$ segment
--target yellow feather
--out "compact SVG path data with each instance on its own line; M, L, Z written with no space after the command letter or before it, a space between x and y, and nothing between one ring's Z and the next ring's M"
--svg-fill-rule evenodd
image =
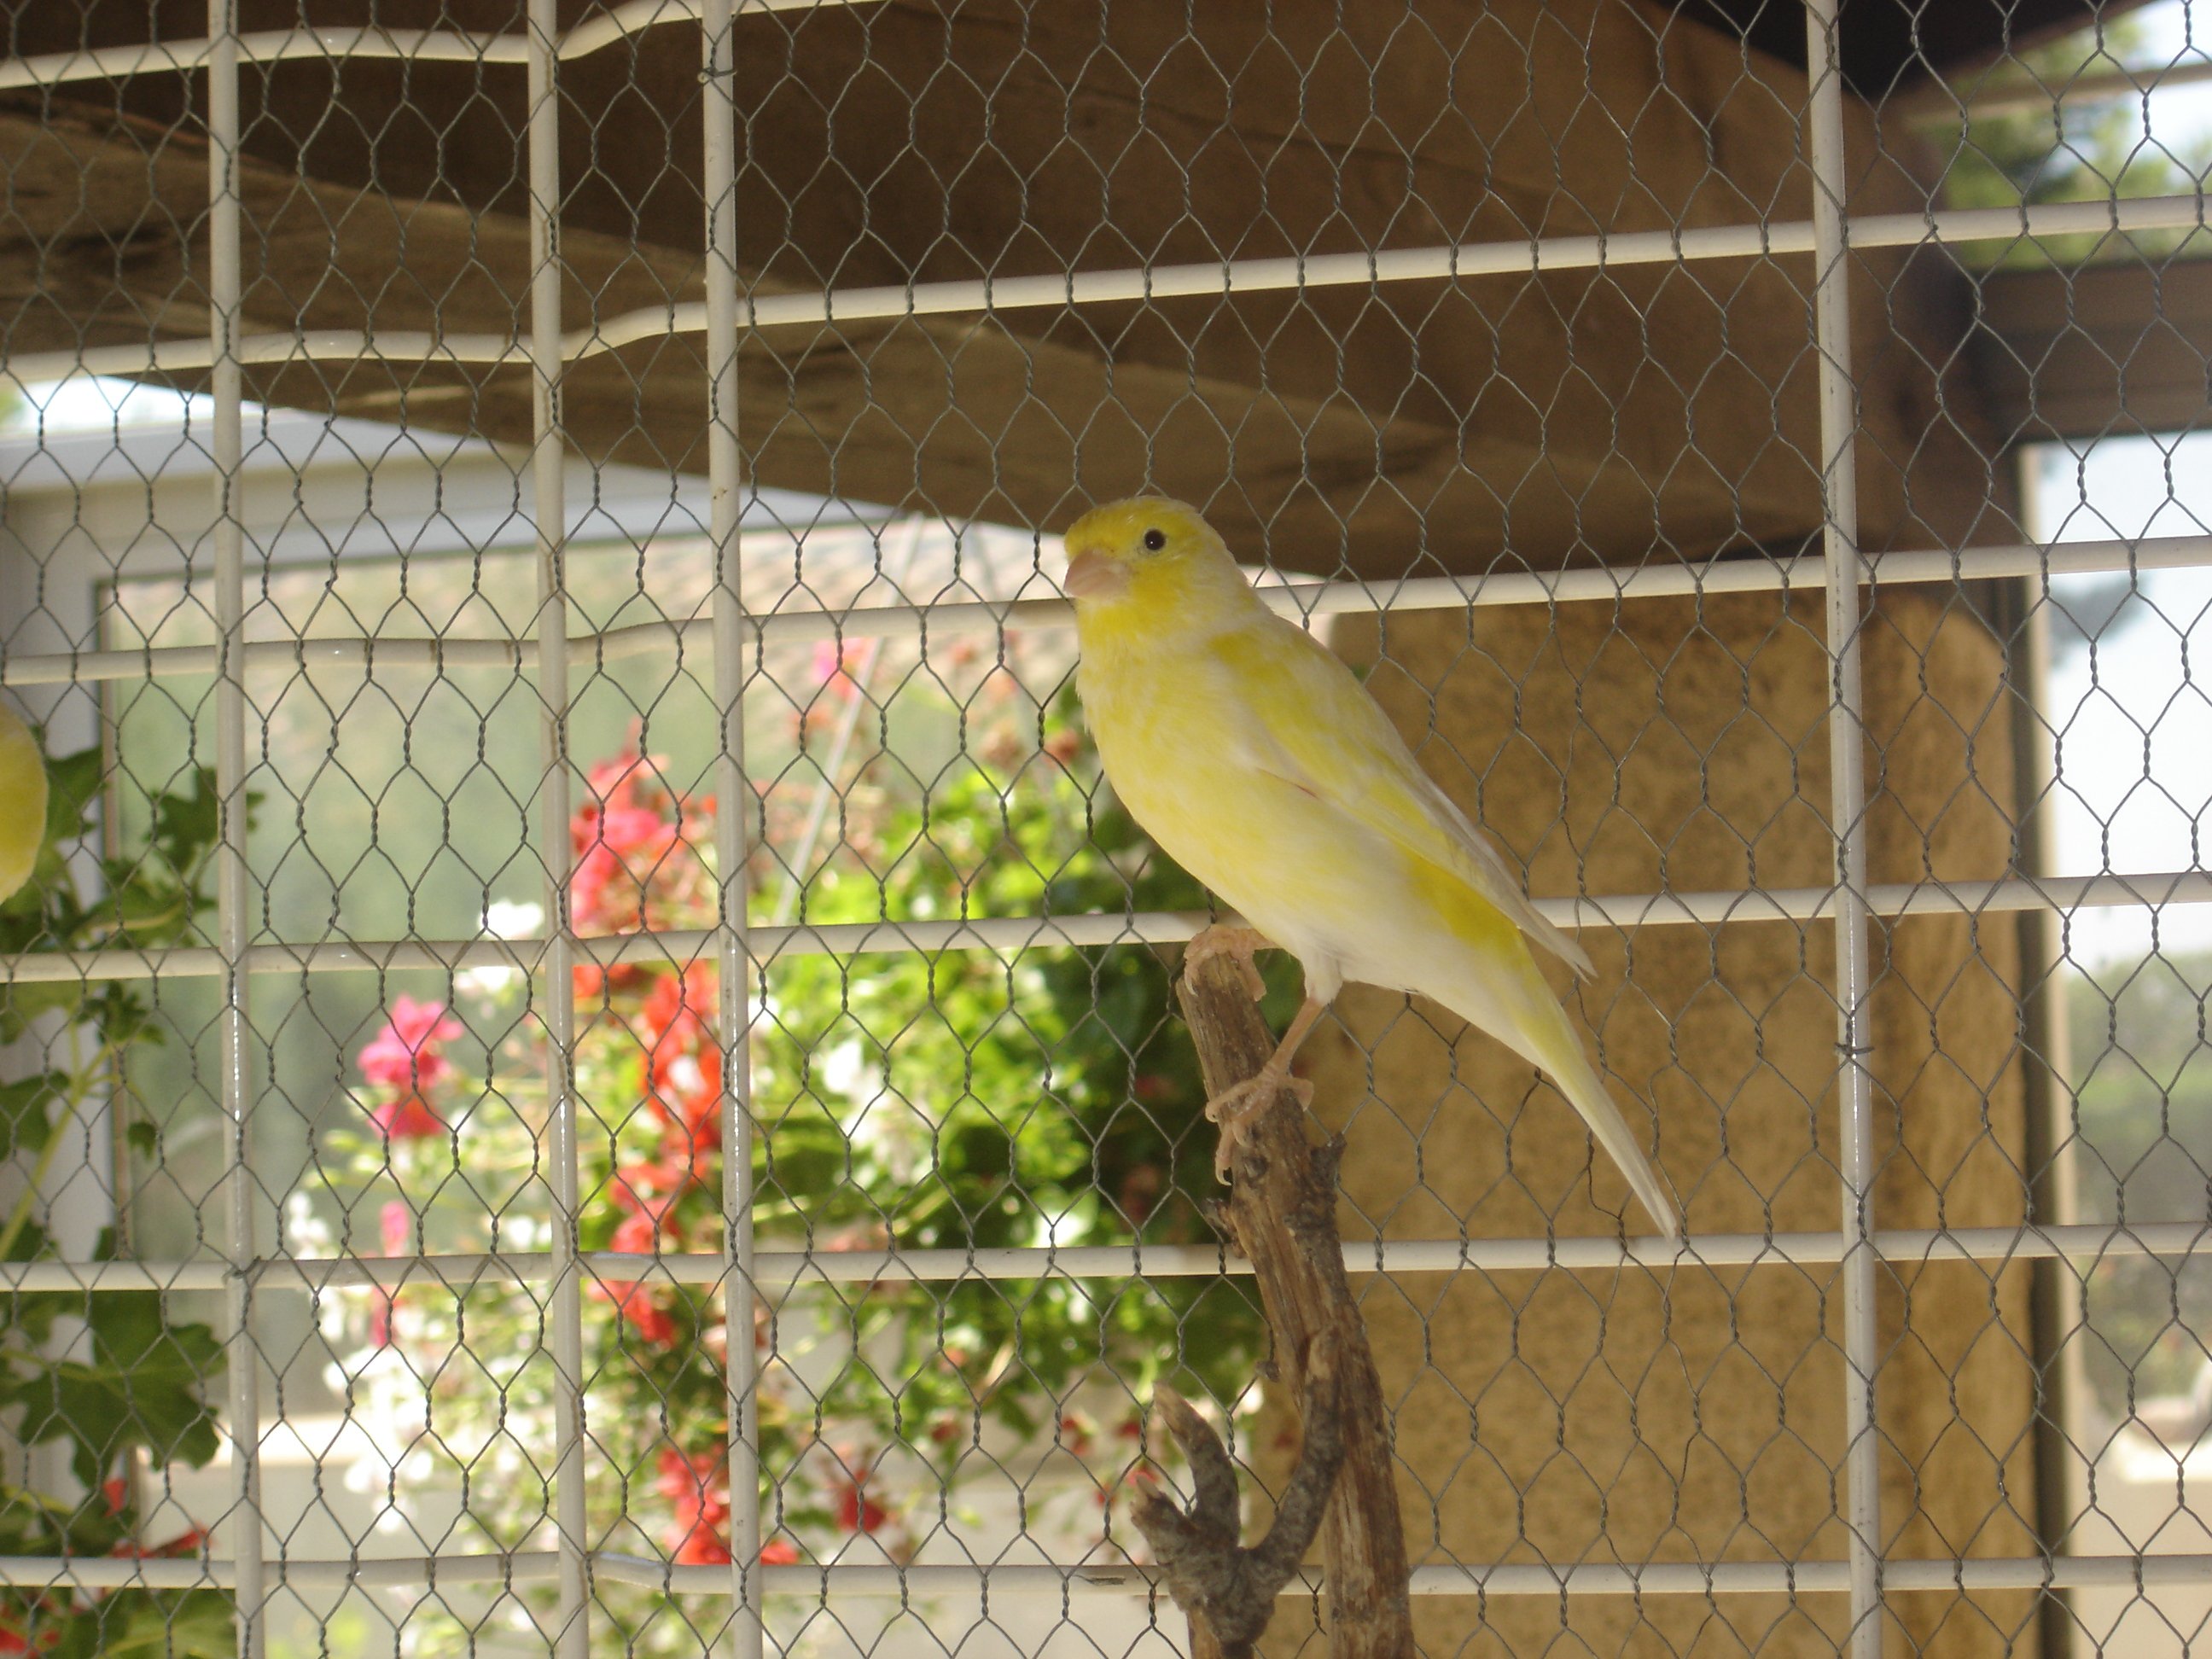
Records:
M0 703L0 901L14 895L30 877L44 842L47 805L47 778L43 757L34 736L10 708Z

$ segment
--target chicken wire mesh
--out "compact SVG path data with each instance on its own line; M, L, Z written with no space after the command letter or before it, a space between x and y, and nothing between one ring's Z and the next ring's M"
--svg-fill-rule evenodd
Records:
M1251 1296L1210 1225L1211 1139L1168 973L1209 902L1115 806L1081 731L1054 532L1088 501L1152 487L1189 497L1337 650L1600 967L1571 1006L1685 1207L1685 1241L1634 1237L1624 1188L1540 1078L1425 1002L1351 989L1307 1055L1322 1124L1346 1136L1344 1226L1391 1409L1425 1651L2136 1654L2202 1647L2207 1123L2203 565L2202 155L2190 9L1540 6L449 4L132 6L14 7L0 91L9 168L4 675L50 756L51 848L8 928L2 1649L64 1652L1143 1652L1185 1639L1117 1504L1159 1473L1151 1394L1173 1382L1226 1425L1255 1482L1279 1481L1297 1440ZM1271 1648L1322 1648L1312 1587L1279 1611Z

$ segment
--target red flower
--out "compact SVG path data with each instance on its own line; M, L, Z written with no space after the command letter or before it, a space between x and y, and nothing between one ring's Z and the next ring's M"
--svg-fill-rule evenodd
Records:
M450 1016L442 1002L419 1003L404 994L395 998L384 1027L356 1056L363 1077L373 1085L418 1089L436 1084L452 1069L438 1047L463 1035L462 1024Z
M448 1134L448 1127L417 1092L410 1091L371 1107L370 1117L384 1137L396 1140L436 1138Z
M673 1346L678 1334L675 1321L668 1310L657 1301L648 1286L635 1281L595 1282L590 1287L593 1296L611 1304L621 1317L635 1327L641 1340L651 1346L665 1347Z
M664 1540L678 1565L720 1565L732 1561L726 1533L731 1516L726 1448L720 1448L703 1453L687 1455L673 1447L664 1447L659 1455L657 1489L674 1506L676 1519Z
M129 1540L118 1543L111 1553L112 1556L131 1559L173 1559L191 1556L198 1553L207 1540L204 1529L193 1528L163 1543L148 1547L142 1547Z
M610 1240L610 1249L626 1254L651 1255L659 1253L665 1234L672 1231L666 1222L665 1206L658 1212L642 1209L628 1216L617 1226Z
M614 1173L611 1195L620 1210L635 1214L649 1214L659 1220L695 1181L694 1173L688 1164L639 1161L618 1167Z
M33 1599L28 1610L31 1618L44 1622L33 1642L23 1629L11 1624L0 1623L0 1654L49 1651L58 1645L65 1632L62 1621L70 1610L68 1604L40 1595ZM9 1610L10 1617L17 1616L13 1609Z
M865 1474L859 1478L841 1482L837 1491L836 1510L837 1524L846 1532L873 1534L890 1520L890 1512L868 1496L866 1490L867 1477Z
M694 1528L675 1547L672 1558L674 1565L726 1565L733 1559L725 1540L705 1528Z
M688 1505L696 1512L712 1511L715 1519L726 1521L729 1513L727 1452L720 1446L703 1453L687 1455L673 1446L664 1446L658 1455L656 1486L659 1493L681 1507Z
M716 1000L716 974L711 966L698 963L679 974L664 974L655 981L641 1011L640 1036L647 1050L648 1103L665 1123L685 1134L693 1151L719 1143L720 1097L723 1071L721 1052L706 1020Z
M762 1565L794 1565L799 1564L801 1558L796 1545L789 1540L779 1537L769 1540L763 1545L759 1557Z

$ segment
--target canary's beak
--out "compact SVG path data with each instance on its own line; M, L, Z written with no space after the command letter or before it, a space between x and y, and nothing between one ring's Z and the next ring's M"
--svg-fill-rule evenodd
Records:
M1079 550L1072 557L1062 586L1069 596L1080 599L1097 599L1111 598L1125 591L1129 581L1127 568L1094 548Z

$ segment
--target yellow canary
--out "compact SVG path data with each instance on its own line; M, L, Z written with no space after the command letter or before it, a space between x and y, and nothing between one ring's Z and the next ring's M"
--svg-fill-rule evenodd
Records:
M0 902L14 895L30 877L44 842L46 821L48 783L43 757L33 734L10 708L0 702Z
M1469 1021L1547 1073L1581 1115L1662 1233L1676 1231L1674 1207L1535 963L1532 941L1589 975L1587 955L1535 909L1498 854L1423 771L1381 710L1342 661L1257 597L1216 532L1189 507L1142 497L1096 508L1067 531L1066 590L1074 600L1079 643L1079 692L1109 777L1126 807L1160 847L1303 965L1306 1000L1261 1079L1208 1106L1231 1144L1242 1111L1289 1080L1289 1064L1304 1037L1346 979L1422 994Z

